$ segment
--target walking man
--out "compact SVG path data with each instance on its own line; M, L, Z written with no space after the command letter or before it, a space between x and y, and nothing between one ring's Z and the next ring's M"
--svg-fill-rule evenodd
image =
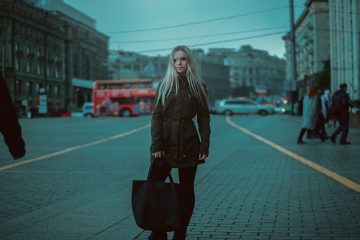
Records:
M332 111L335 118L340 124L337 128L333 133L330 138L333 143L336 143L336 139L337 135L341 133L340 142L340 144L344 145L351 144L351 142L347 141L347 139L349 128L349 123L350 117L349 112L349 108L352 107L350 103L350 98L347 92L347 84L343 83L344 84L340 84L340 89L336 91L333 95L332 100Z
M11 99L10 94L4 79L3 78L3 74L4 73L0 72L0 100L1 104L0 113L0 133L3 135L5 143L6 143L11 154L14 159L20 158L24 156L26 152L25 143L22 137L21 128L16 111Z

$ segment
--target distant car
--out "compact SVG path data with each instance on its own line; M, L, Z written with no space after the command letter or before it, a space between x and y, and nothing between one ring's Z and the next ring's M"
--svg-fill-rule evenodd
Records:
M264 102L266 103L261 103L261 105L270 106L274 107L274 112L280 114L284 114L286 111L285 107L279 104L278 104L271 102Z
M275 107L275 112L279 114L283 114L287 112L286 111L285 107Z
M275 112L275 107L271 105L262 105L249 99L243 98L231 98L227 99L223 99L215 101L215 107L211 110L217 114L223 114L229 116L235 114L258 114L264 116L270 114L274 114Z
M82 110L84 118L85 117L94 117L93 104L92 102L85 102L83 105Z
M359 114L360 112L360 100L353 100L352 102L351 100L352 109L351 107L351 112L355 114Z

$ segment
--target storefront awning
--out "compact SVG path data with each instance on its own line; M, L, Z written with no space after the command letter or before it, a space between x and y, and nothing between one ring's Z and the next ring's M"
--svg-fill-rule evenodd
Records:
M93 87L94 82L89 80L80 79L76 78L72 78L72 83L73 87L78 87L83 88L92 89Z

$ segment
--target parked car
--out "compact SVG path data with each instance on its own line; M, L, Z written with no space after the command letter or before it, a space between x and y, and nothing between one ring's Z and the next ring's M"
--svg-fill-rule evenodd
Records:
M351 101L352 109L351 107L351 112L355 114L359 114L360 112L360 100L353 100Z
M215 101L215 107L211 110L217 114L223 114L229 116L235 114L258 114L264 116L270 114L274 114L275 112L275 107L271 105L262 105L256 102L246 98L230 98L226 99L223 99Z
M82 110L84 118L85 117L94 117L93 104L92 102L85 102L83 105Z

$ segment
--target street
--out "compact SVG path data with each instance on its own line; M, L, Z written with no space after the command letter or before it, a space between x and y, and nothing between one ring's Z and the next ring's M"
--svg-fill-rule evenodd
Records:
M199 166L196 181L196 206L188 231L188 239L360 239L360 129L350 129L349 139L353 144L345 146L328 142L323 143L318 139L304 139L305 145L295 144L301 123L301 117L282 115L261 116L253 115L227 117L212 115L211 122L212 129L210 155L205 163ZM13 161L3 141L0 142L0 240L25 239L78 240L85 239L97 240L118 239L146 239L149 233L137 227L132 216L131 203L131 180L146 178L149 165L150 116L130 118L56 118L22 119L21 123L27 150L26 156L20 160ZM328 128L328 135L334 128Z

